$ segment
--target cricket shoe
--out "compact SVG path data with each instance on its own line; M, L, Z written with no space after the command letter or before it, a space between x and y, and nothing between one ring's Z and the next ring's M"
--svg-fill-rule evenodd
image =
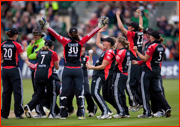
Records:
M108 112L108 115L113 115L113 114L112 110L111 112Z
M160 111L157 112L153 114L154 113L151 114L153 118L154 117L162 117L163 115L164 114Z
M50 110L45 107L43 107L43 110L46 112L50 112Z
M131 111L135 109L138 105L134 106L129 106L128 110Z
M16 119L25 119L21 116L17 116Z
M133 109L132 112L136 112L140 110L142 107L143 109L143 105L138 104L136 107L136 108Z
M113 117L110 115L100 115L102 116L97 116L97 119L111 119Z
M138 114L137 118L151 118L153 116L149 115L151 116L147 116L143 114L139 115Z
M171 115L171 109L167 109L165 113L165 117L170 117Z
M31 113L30 109L28 105L25 105L24 108L25 114L27 118L31 118Z
M90 112L88 117L94 117L96 115L94 113Z
M97 111L97 106L95 105L94 107L94 111L89 113L89 116L87 117L94 117Z
M34 118L46 118L48 116L45 115L37 114L32 116Z
M82 116L77 118L80 120L83 120L87 118L83 116Z
M53 118L58 119L60 118L60 113L57 113L59 114L55 114L57 115Z
M56 117L52 114L49 114L48 117L50 119L54 119Z
M118 114L114 115L113 114L113 118L125 118L125 116L122 116Z
M61 117L60 115L60 119L65 120L68 118L66 117Z
M125 118L130 118L130 115L125 115Z
M8 117L2 117L1 115L1 119L8 119Z

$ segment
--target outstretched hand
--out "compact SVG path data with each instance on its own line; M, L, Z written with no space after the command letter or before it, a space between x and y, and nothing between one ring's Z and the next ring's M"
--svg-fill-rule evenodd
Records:
M110 18L103 16L101 16L101 18L98 24L99 29L100 28L103 28L107 23L108 25L109 19Z
M41 18L38 22L44 29L48 29L49 28L49 24L43 16L42 19Z

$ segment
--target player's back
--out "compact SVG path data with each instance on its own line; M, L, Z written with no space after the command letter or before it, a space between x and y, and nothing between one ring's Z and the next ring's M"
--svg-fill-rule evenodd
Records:
M18 42L16 42L13 40L8 39L8 40L2 43L1 47L1 51L3 59L3 67L6 66L14 66L18 67L19 66L18 57L19 53L20 53L18 49L18 47L22 47L21 46Z
M137 54L136 53L133 49L134 46L137 46L139 52L142 53L142 49L143 39L143 32L141 31L135 31L137 32L133 31L128 31L127 36L126 34L127 38L128 42L129 40L130 45L130 49L132 56L131 54L131 59L136 59L137 58Z
M145 68L147 71L147 68L151 70L154 74L160 74L161 70L161 67L163 55L165 51L165 46L160 43L157 43L155 40L154 43L150 45L146 53L146 54L150 55L150 57L148 61L147 60L145 64L146 64Z
M53 60L52 58L53 54L54 51L50 50L45 50L47 51L40 50L38 54L37 55L37 66L35 74L35 80L38 81L46 81L52 74L54 65Z
M80 60L80 56L82 45L80 45L78 41L77 41L72 38L71 37L71 41L70 41L65 45L64 50L64 55L65 53L64 59L65 61L64 66L81 66Z

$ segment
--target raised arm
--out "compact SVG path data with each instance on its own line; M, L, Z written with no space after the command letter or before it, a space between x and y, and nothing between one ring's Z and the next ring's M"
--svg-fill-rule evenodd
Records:
M80 44L83 45L91 38L101 29L98 27L95 28L95 29L91 31L88 35L84 36L80 41Z
M89 50L89 64L92 65L93 65L93 59L92 58L93 50Z
M143 27L143 20L141 15L141 11L142 10L138 9L136 11L139 15L139 26L142 27Z
M49 31L47 32L50 32L60 43L64 46L68 43L70 39L68 39L60 35L50 27L48 22L47 22L45 18L43 18L39 20L38 23L45 29Z
M116 14L117 21L119 29L126 35L127 35L127 31L124 27L120 18L120 17L121 12L119 11L117 11Z
M87 35L81 39L80 44L83 45L92 37L102 28L107 24L108 24L109 18L107 17L102 16L98 24L98 26Z
M64 47L70 40L70 39L64 37L58 34L55 30L50 27L46 30L48 30L48 32L52 34Z
M96 45L102 50L104 50L103 44L101 44L101 34L104 30L105 31L104 27L100 29L97 35L96 41Z

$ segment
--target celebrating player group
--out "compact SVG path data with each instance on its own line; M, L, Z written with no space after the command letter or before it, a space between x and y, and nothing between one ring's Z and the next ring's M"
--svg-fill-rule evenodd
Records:
M19 32L15 27L5 32L9 39L1 44L2 79L3 90L2 97L2 102L1 119L7 119L10 111L11 97L12 92L14 93L14 97L15 105L14 104L15 115L17 119L23 119L22 115L24 112L27 118L47 118L46 114L43 108L44 106L50 110L48 118L53 119L57 118L62 119L68 119L74 111L73 102L74 95L76 96L77 106L77 117L81 120L86 119L85 114L85 106L84 99L86 99L89 117L97 117L97 119L130 118L129 111L136 112L142 108L144 109L142 114L137 116L137 118L166 117L171 117L171 108L165 98L161 74L161 65L165 50L165 46L161 43L164 41L159 32L150 28L143 30L143 23L140 9L135 10L139 15L139 23L133 21L127 23L128 29L125 29L120 18L121 12L119 11L116 12L117 24L119 28L125 36L101 38L101 33L106 30L104 26L108 24L109 18L102 16L97 27L88 34L80 39L77 28L73 27L69 29L68 36L67 38L60 35L55 31L51 27L44 17L38 21L38 22L41 27L46 30L62 44L63 48L64 66L60 77L60 80L56 72L59 68L59 62L61 59L54 50L54 42L51 40L44 40L42 37L44 36L39 29L34 29L33 34L34 38L28 46L26 42L23 42L23 51L21 45L16 40L18 37ZM23 97L22 78L18 63L18 54L24 60L31 70L31 76L34 92L30 101L23 108ZM93 51L89 49L89 56L85 55L86 48L84 45L87 41L95 35L97 33L96 44L103 52L93 66L92 56ZM91 90L90 90L87 70L93 70L91 86ZM114 114L108 106L107 102L113 106L116 110ZM144 33L149 41L143 44L143 35ZM101 116L96 116L96 114L98 107L101 112ZM128 96L129 107L127 107L126 100L126 93ZM59 94L60 106L57 105L56 101ZM34 108L37 115L32 115L31 113ZM102 96L100 92L102 86Z

